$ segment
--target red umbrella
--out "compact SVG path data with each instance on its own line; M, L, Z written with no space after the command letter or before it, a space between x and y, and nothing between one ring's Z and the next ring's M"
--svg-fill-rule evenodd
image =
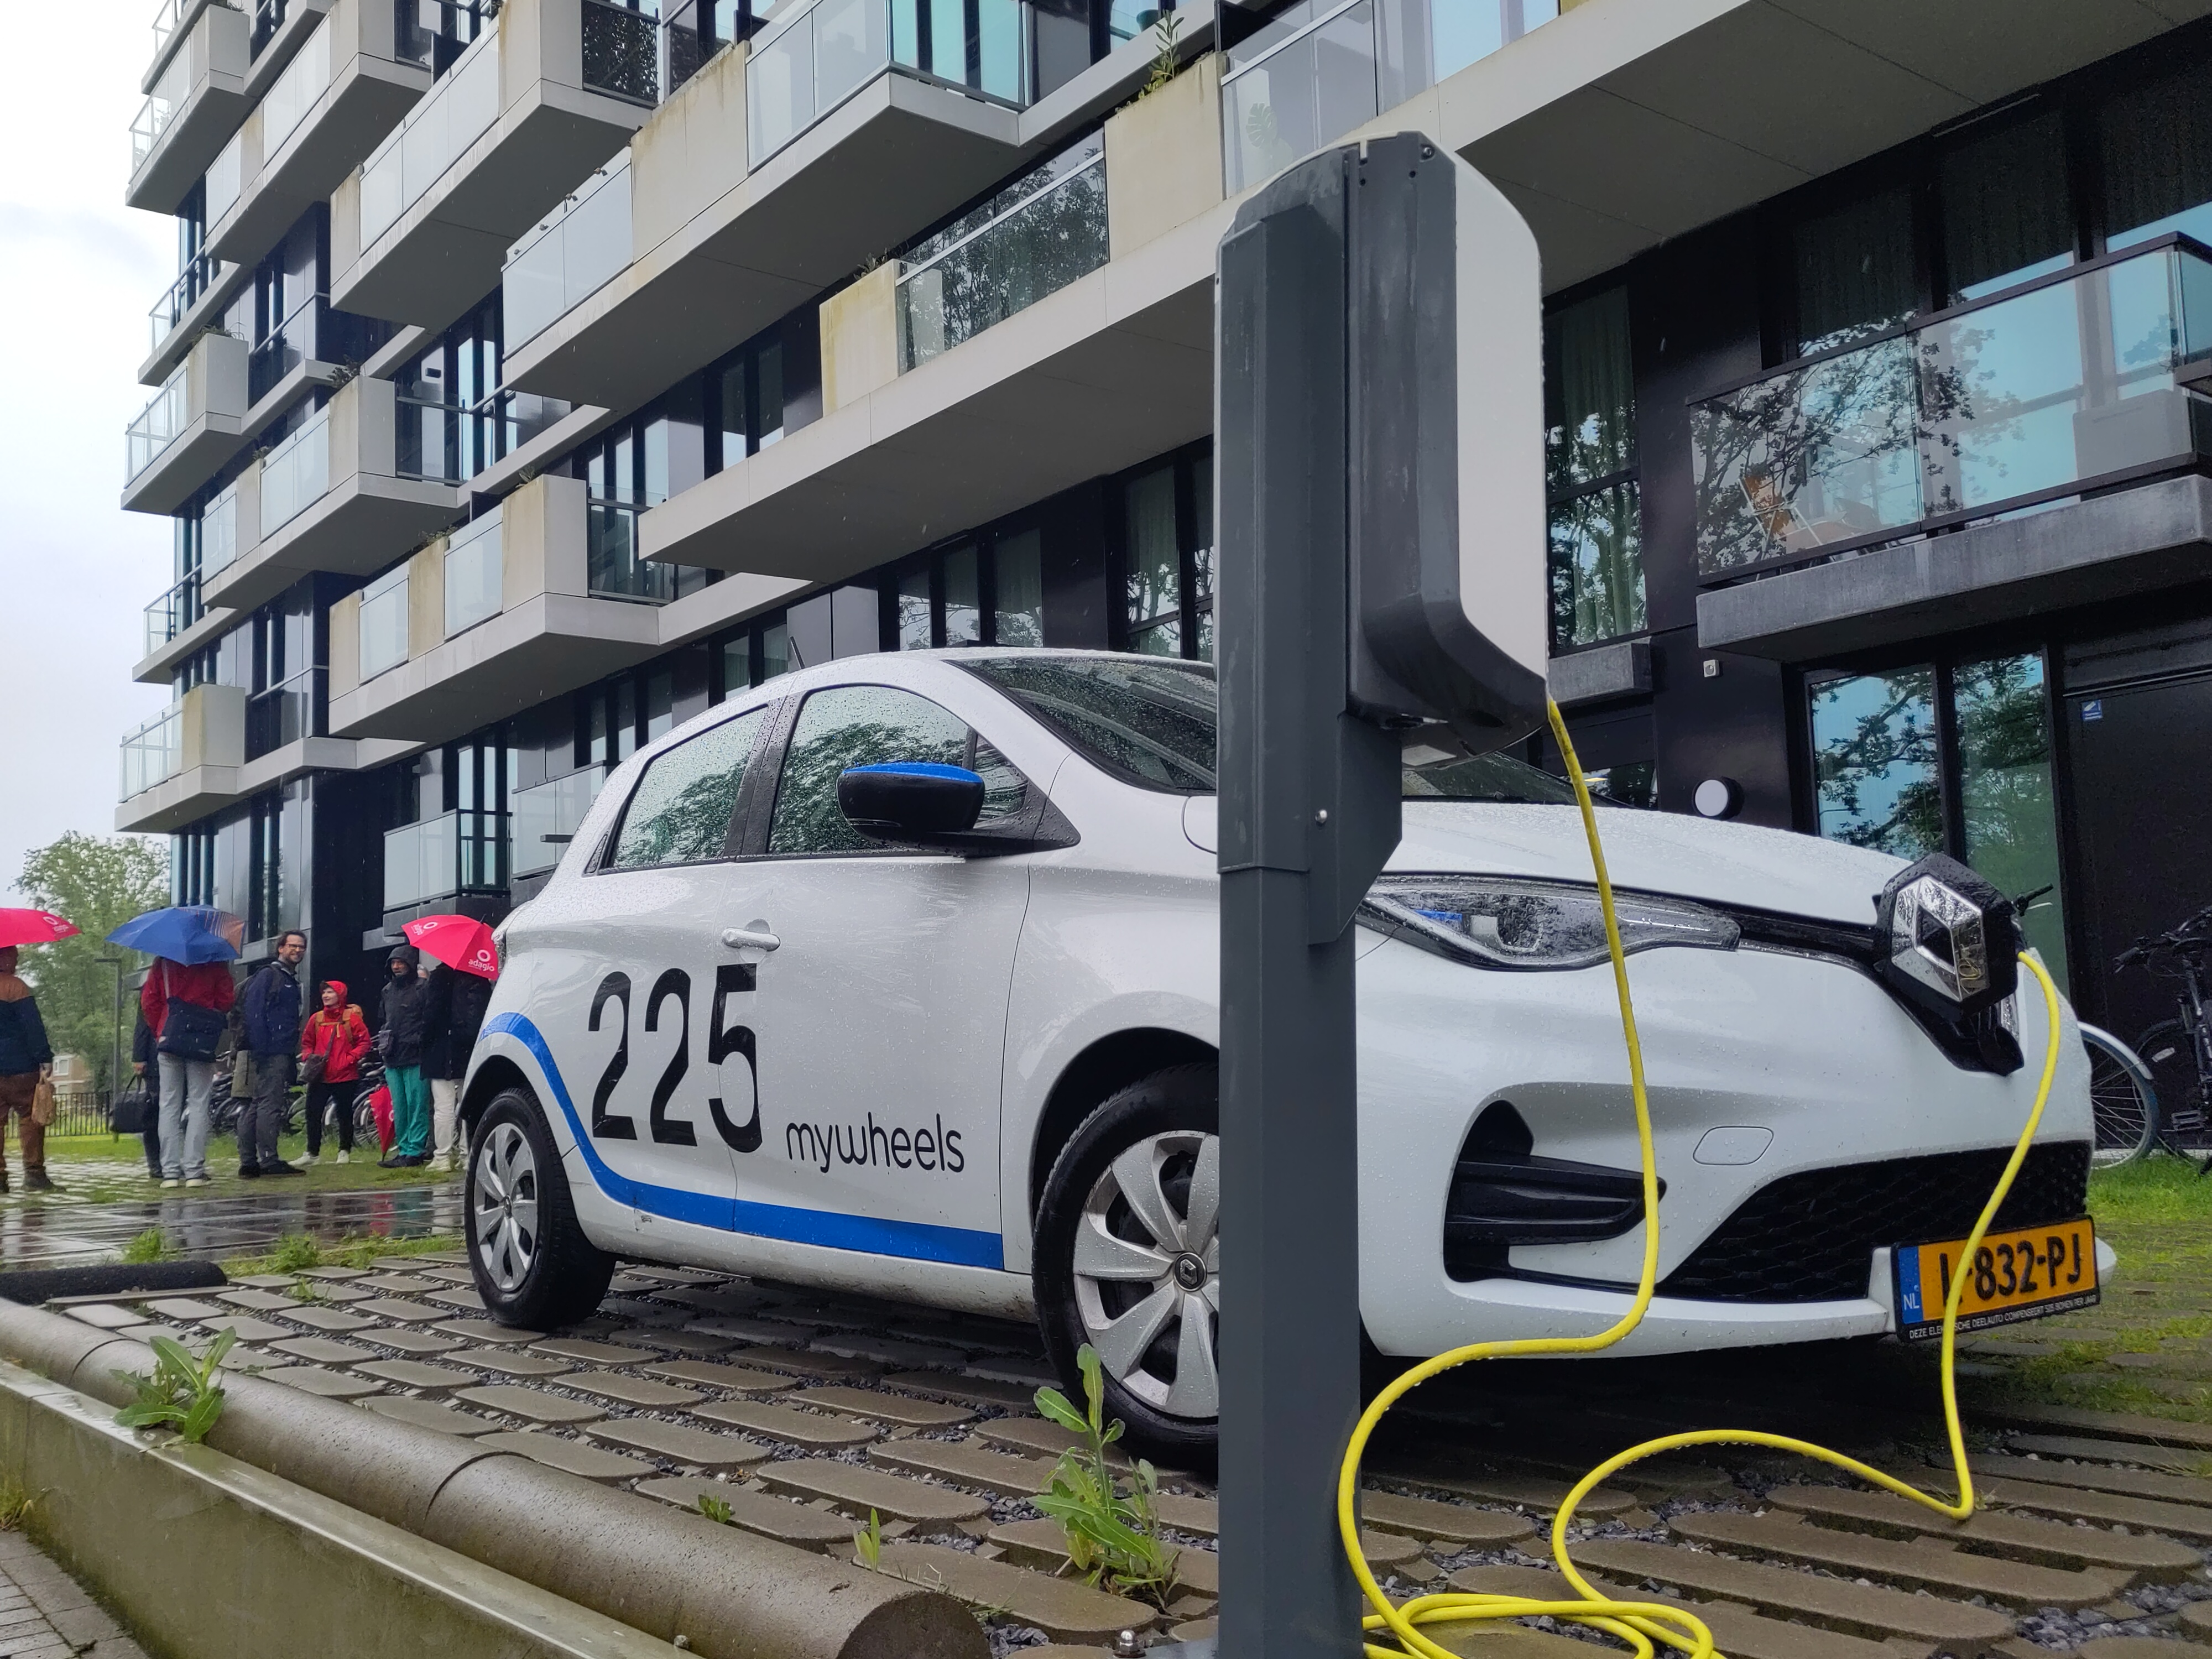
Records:
M500 968L490 928L478 919L444 913L420 918L404 924L402 931L409 942L433 958L459 970L488 979L496 979Z
M76 934L81 931L75 925L58 915L40 909L0 908L0 947L48 943Z

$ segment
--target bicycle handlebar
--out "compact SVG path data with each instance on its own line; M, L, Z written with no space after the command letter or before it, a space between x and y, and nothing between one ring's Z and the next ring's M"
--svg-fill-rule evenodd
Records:
M2158 934L2143 936L2112 959L2115 970L2136 963L2159 953L2212 951L2212 936L2197 931L2212 927L2212 904L2208 904L2171 929Z

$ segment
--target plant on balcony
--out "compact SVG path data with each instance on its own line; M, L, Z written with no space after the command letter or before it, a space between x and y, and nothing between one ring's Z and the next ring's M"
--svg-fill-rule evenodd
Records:
M1154 21L1153 30L1157 45L1156 54L1146 81L1139 94L1140 99L1164 88L1179 73L1178 48L1181 23L1179 14L1170 9L1161 11Z

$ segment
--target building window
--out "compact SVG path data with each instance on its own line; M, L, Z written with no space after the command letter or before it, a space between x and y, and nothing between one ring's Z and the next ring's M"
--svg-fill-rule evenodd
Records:
M1204 445L1123 477L1118 487L1121 605L1120 647L1137 653L1212 660L1213 646L1215 548L1212 450Z
M1907 319L1920 309L1920 291L1911 191L1903 185L1875 192L1800 220L1793 228L1790 244L1795 304L1794 353L1797 357L1838 346Z
M1647 623L1636 465L1635 415L1626 290L1615 287L1553 313L1546 329L1547 467L1553 648L1557 651L1643 632Z
M1826 678L1808 687L1815 828L1821 836L1913 859L1938 850L1966 861L2005 893L2015 897L2048 889L2023 918L2023 933L2064 986L2066 964L2052 767L2051 729L2043 656L2033 652Z
M1977 299L2070 264L2075 250L2075 224L2068 176L2065 134L2062 115L2054 110L2027 120L1997 123L1948 149L1937 165L1946 280L1952 303Z
M702 377L702 388L708 404L707 471L730 467L820 417L822 404L819 365L818 307L804 305L712 366Z
M2212 243L2212 104L2206 100L2205 75L2201 68L2128 90L2112 98L2099 114L2097 147L2102 167L2106 249L2123 248L2160 234L2179 231Z
M922 556L895 570L885 580L890 649L913 649L979 645L1035 646L1043 644L1042 534L1036 527L1011 530L995 528ZM847 645L864 634L857 620L837 635L836 655L843 656L875 647Z

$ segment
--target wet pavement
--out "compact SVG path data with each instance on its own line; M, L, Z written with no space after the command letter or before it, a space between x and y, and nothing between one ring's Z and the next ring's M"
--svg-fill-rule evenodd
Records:
M323 1192L289 1190L277 1182L246 1195L211 1197L175 1192L106 1202L70 1201L15 1195L0 1201L0 1271L84 1265L115 1260L131 1241L149 1228L159 1226L170 1251L195 1259L218 1260L264 1251L287 1235L307 1234L325 1243L366 1236L410 1238L461 1231L460 1182L394 1189ZM58 1177L79 1183L100 1166L75 1165ZM117 1166L144 1188L143 1165Z

